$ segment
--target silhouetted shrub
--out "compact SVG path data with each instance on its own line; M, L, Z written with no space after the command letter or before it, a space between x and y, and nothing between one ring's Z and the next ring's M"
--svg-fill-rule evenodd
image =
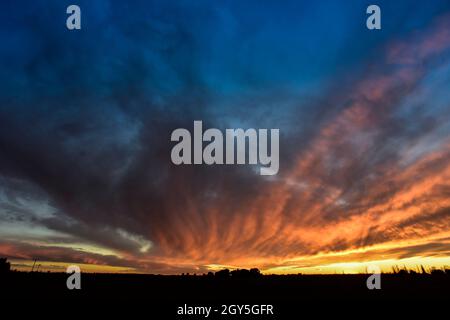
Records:
M438 269L434 269L434 268L431 270L431 274L434 275L442 275L442 276L446 274L444 270Z

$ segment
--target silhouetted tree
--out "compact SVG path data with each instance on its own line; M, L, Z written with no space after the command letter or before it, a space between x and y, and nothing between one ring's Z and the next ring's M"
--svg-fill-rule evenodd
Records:
M215 274L215 277L220 278L228 278L230 275L230 270L228 269L224 269L219 271L218 270Z
M7 258L0 258L0 273L6 273L10 271L10 264L7 260Z
M234 278L248 278L250 277L250 273L249 270L245 269L237 269L232 271L231 272L231 276Z
M251 269L250 270L250 275L253 277L260 277L261 275L261 273L259 269L257 268L253 268Z

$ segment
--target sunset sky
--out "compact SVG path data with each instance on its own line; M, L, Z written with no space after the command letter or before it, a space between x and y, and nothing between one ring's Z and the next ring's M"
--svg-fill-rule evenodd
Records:
M14 269L29 270L35 258L41 270L62 271L69 264L79 264L82 271L178 274L183 272L202 273L223 268L258 268L265 273L310 273L363 272L370 263L390 272L392 265L411 268L450 266L450 1L415 1L87 1L43 1L3 0L0 5L0 198L0 256L12 260ZM280 172L275 176L260 176L255 165L172 165L170 132L177 128L192 130L194 120L202 120L205 128L280 128ZM382 30L366 29L366 7L376 2L382 10ZM69 4L79 4L82 14L82 30L69 31L65 26Z

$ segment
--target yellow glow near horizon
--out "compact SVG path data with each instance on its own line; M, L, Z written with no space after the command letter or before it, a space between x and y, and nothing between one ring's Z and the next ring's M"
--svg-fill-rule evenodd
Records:
M391 273L394 267L421 272L420 268L423 266L426 270L448 268L450 267L450 257L410 257L412 258L378 260L359 262L341 262L319 265L301 267L294 265L287 265L264 269L260 270L264 274L327 274L355 274L366 273L369 265L377 265L383 273ZM82 272L91 273L147 273L133 268L115 266L88 264L76 264L81 268ZM76 263L37 261L35 268L35 272L39 266L39 272L65 272L68 266ZM34 262L30 260L17 260L13 259L11 262L13 270L29 272ZM211 271L215 272L226 268L232 270L240 267L225 265L213 264L205 266Z
M341 273L350 274L367 273L367 266L374 265L380 268L382 272L389 273L393 271L392 267L398 267L401 269L405 268L408 270L421 271L417 269L422 266L428 270L435 268L438 269L447 267L450 267L450 257L410 257L412 258L379 260L360 262L331 263L326 265L323 265L307 267L285 266L272 268L264 270L264 273L269 274L287 274L291 273L314 274L330 274Z
M136 262L140 265L144 266L151 262L176 267L175 274L184 272L195 273L214 272L226 268L231 270L241 268L249 269L257 267L265 274L323 274L346 273L365 273L369 265L377 265L384 272L392 272L393 267L406 268L414 271L423 266L428 270L432 268L450 267L450 257L444 252L439 253L435 252L428 255L420 255L409 257L403 257L401 252L409 247L425 245L437 241L442 244L450 243L450 235L447 231L437 236L419 239L411 239L404 241L387 242L366 247L330 252L321 252L314 255L302 256L289 256L284 258L274 257L256 257L246 256L235 260L231 260L226 263L220 263L210 264L205 261L187 261L183 258L174 259L168 258L154 258L144 257ZM89 263L78 263L38 261L35 270L39 264L39 271L64 272L68 265L75 264L79 265L83 272L108 273L162 273L161 270L155 270L122 266L104 265ZM118 253L98 247L86 245L68 244L59 244L55 247L67 247L82 252L91 252L100 255L114 255L119 257ZM24 260L12 259L12 268L21 271L31 271L33 260ZM53 245L38 244L42 247L52 248ZM163 273L174 273L174 271L162 272Z
M38 270L40 272L65 272L68 266L73 265L79 266L82 272L93 273L134 273L137 271L135 269L127 267L112 266L104 265L100 265L80 263L53 262L47 261L37 261L34 270ZM14 270L27 272L31 271L34 261L30 260L23 260L11 259L11 268Z

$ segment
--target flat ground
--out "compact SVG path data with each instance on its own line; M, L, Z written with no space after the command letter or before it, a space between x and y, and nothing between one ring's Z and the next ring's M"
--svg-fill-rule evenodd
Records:
M209 305L220 310L221 304L274 304L279 319L283 315L313 303L322 302L338 301L341 306L356 302L414 302L410 305L427 300L443 305L450 301L450 274L381 274L381 290L368 290L366 286L367 275L309 275L265 276L246 278L220 278L212 276L171 276L124 274L81 274L81 290L68 290L66 286L67 273L35 273L11 272L0 276L1 291L7 297L15 299L28 299L53 301L62 299L94 301L119 299L136 300L145 300L149 307L174 315L179 306L190 305Z

